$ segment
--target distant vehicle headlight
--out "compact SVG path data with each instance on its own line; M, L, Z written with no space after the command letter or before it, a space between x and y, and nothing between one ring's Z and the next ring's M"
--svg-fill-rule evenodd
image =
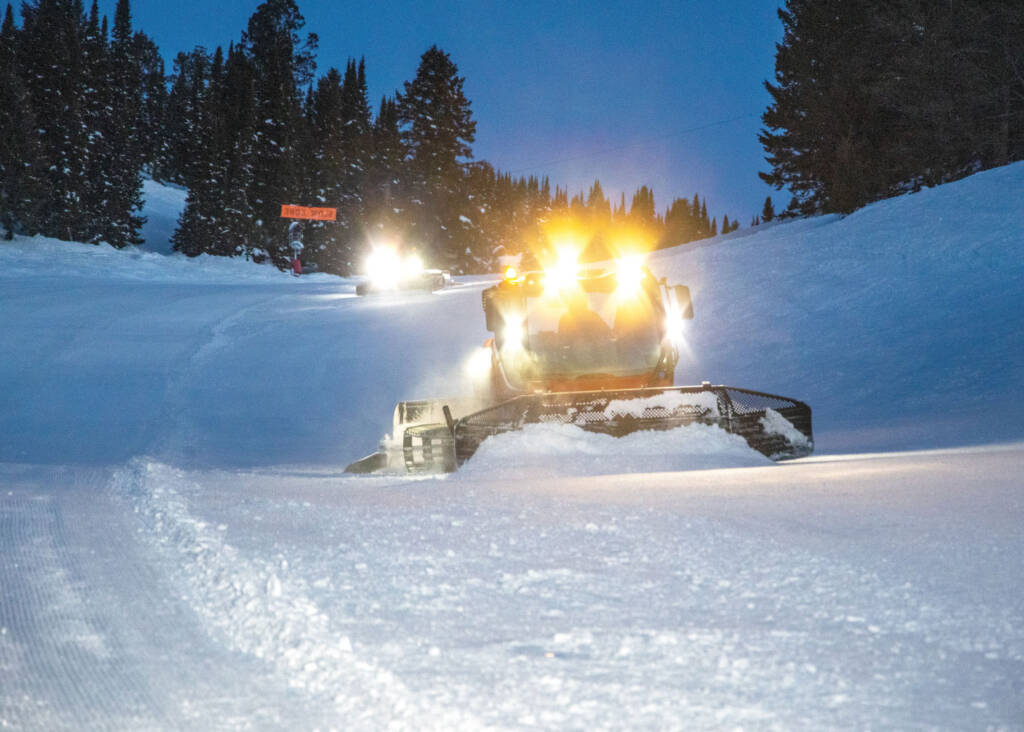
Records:
M424 265L421 257L417 254L410 254L405 259L403 264L402 273L405 278L414 278L419 276L423 273Z
M374 248L367 259L365 268L366 274L376 287L383 289L392 289L397 286L402 270L402 263L396 250L389 246L380 246Z

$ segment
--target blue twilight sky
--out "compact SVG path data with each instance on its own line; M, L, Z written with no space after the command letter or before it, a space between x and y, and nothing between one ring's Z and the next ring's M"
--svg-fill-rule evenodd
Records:
M365 57L371 102L375 110L383 94L391 94L414 76L421 54L434 43L449 53L461 72L478 127L473 155L515 175L548 175L553 185L569 186L570 196L598 179L613 201L624 191L628 199L642 183L653 187L659 213L677 196L706 195L710 215L728 215L746 227L770 194L778 210L788 204L788 193L774 191L759 181L757 171L767 169L757 137L760 115L770 100L761 83L773 75L775 44L783 35L775 0L692 0L627 2L579 1L454 2L297 0L309 31L319 35L318 76L332 66L343 69L348 57ZM133 26L152 36L169 63L177 52L201 45L211 49L238 39L260 0L132 0ZM116 0L100 0L100 11L112 19Z

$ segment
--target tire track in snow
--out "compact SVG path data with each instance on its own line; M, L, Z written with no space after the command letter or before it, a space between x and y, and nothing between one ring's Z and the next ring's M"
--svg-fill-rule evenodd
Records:
M222 538L220 529L193 517L179 488L192 488L182 472L162 464L137 459L115 473L110 486L114 496L128 503L143 523L145 536L166 562L171 581L200 618L212 637L234 650L263 660L282 681L282 694L296 691L309 697L311 714L322 716L327 725L340 724L347 729L481 729L484 724L462 710L415 695L390 672L361 657L348 636L336 631L330 618L309 598L303 581L289 579L285 563L246 557Z
M172 462L181 462L182 457L191 455L195 450L193 443L196 430L191 417L187 396L190 385L202 375L201 365L205 361L232 342L225 334L237 326L251 311L262 308L275 301L287 298L290 294L277 294L270 296L262 296L254 301L240 307L235 307L207 327L205 338L199 341L173 377L167 381L164 389L163 408L155 424L163 427L163 432L155 434L152 452Z
M86 586L77 567L80 558L73 555L66 533L60 497L16 482L16 487L0 494L0 652L0 727L52 729L79 729L154 728L158 726L151 715L154 704L144 683L124 668L116 639L110 637L99 608L91 601L93 588ZM45 477L50 486L76 482L68 471L58 470Z

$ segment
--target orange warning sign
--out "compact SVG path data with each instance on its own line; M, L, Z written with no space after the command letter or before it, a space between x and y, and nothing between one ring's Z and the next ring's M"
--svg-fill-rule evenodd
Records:
M282 205L281 214L281 218L288 218L307 219L325 221L335 221L337 212L336 208L314 208L292 205Z

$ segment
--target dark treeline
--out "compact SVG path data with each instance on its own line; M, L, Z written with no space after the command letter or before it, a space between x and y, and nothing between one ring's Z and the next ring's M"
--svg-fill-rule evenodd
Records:
M22 28L16 27L11 6L7 6L0 32L0 225L8 239L14 231L88 242L106 241L118 247L139 243L142 169L155 158L155 142L160 139L165 93L163 64L155 45L144 33L132 32L128 0L118 2L112 29L98 14L95 1L87 14L80 0L42 0L22 5Z
M786 34L777 51L775 81L766 85L774 100L762 117L766 127L761 136L772 170L760 176L778 189L788 188L795 194L785 215L805 215L822 212L847 212L881 198L953 180L983 169L1024 159L1024 3L1017 0L789 0L779 13Z
M304 21L294 0L268 0L257 7L238 41L210 52L201 48L178 54L168 76L155 44L144 33L132 31L129 0L118 0L112 29L98 14L95 0L87 13L81 0L38 0L22 4L20 28L8 4L0 37L0 222L7 238L16 232L123 246L139 243L142 175L187 187L187 204L174 237L175 249L190 255L206 253L288 263L287 222L279 217L284 203L338 208L338 221L306 224L304 260L324 271L349 274L357 270L370 241L392 239L417 247L432 264L460 271L493 270L498 255L519 253L542 244L545 221L571 215L595 231L628 223L662 247L738 229L738 222L709 217L705 198L677 199L661 214L655 210L653 191L643 185L631 198L609 201L597 180L586 194L572 195L544 178L511 176L472 156L476 127L457 67L437 46L425 51L412 81L374 106L368 99L365 62L349 60L343 72L334 68L315 76L316 35L303 33Z

